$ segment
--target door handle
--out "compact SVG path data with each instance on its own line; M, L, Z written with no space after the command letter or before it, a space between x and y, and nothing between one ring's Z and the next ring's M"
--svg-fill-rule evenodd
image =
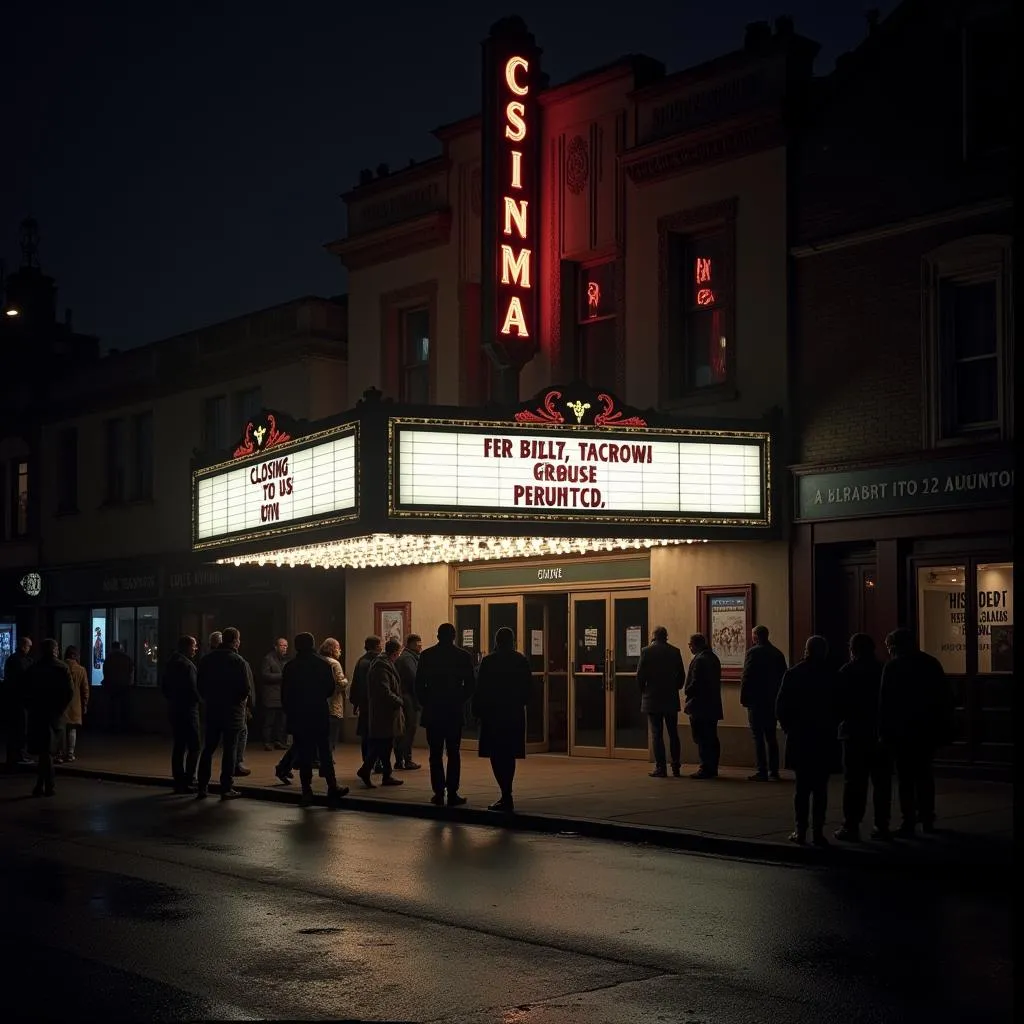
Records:
M607 649L605 653L606 678L607 687L608 691L613 691L615 682L615 669L613 657L613 651Z

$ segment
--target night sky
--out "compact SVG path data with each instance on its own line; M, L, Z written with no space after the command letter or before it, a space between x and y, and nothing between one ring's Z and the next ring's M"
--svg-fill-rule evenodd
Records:
M799 31L823 44L816 71L825 72L866 34L865 8L891 10L895 3L866 0L718 0L714 2L526 2L514 5L481 0L442 0L434 3L302 0L285 3L64 3L24 0L0 20L2 95L0 102L0 252L10 272L20 263L17 226L28 213L40 220L42 268L58 279L60 308L72 307L76 329L98 334L106 347L131 347L306 294L336 295L347 287L340 264L321 245L344 234L344 207L338 196L356 183L360 168L387 162L394 170L439 152L429 130L478 111L480 42L495 19L521 13L544 48L544 67L555 83L629 52L647 53L675 71L741 46L745 24L789 13Z

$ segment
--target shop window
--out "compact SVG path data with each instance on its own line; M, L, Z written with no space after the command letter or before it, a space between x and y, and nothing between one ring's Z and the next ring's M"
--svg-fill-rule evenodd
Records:
M94 608L91 612L91 633L90 683L94 686L102 686L103 668L107 650L107 613L105 608Z
M157 686L159 673L159 609L153 605L140 607L96 608L91 609L91 644L90 677L93 685L102 685L105 662L114 643L118 643L133 662L132 678L136 686Z
M239 391L235 395L235 404L234 423L241 429L245 424L258 420L263 408L262 387L255 387Z
M1012 405L1011 310L1010 241L997 235L961 240L931 254L924 261L924 306L926 382L931 438L934 444L1012 437Z
M966 618L966 577L967 569L965 565L919 567L918 572L918 641L921 649L939 660L947 674L964 675L967 669Z
M963 138L965 159L978 158L1007 147L1010 141L1012 106L1010 102L1014 61L1013 40L1015 36L1010 19L1010 9L1008 4L1005 10L996 15L978 19L967 25L963 33Z
M406 311L401 314L401 341L402 361L401 400L413 404L427 404L430 400L430 360L431 356L430 317L429 309L425 307Z
M127 463L125 447L125 424L123 419L116 418L105 421L105 455L106 459L105 500L107 504L116 504L124 501L126 493L126 473Z
M133 455L130 496L134 500L147 500L153 497L153 415L151 411L136 414L132 419Z
M982 564L977 565L978 615L978 674L1013 674L1013 562L1007 562Z
M78 427L70 426L61 429L58 439L58 493L57 510L59 514L73 513L78 511L79 455L78 448Z
M136 670L136 684L140 686L157 686L159 671L158 666L159 620L158 608L154 606L144 606L137 609L135 632L137 643L135 658Z
M0 622L0 680L4 680L4 673L6 662L16 648L17 640L17 632L16 625L13 621L5 620Z
M735 348L734 327L735 204L728 202L713 207L664 218L660 225L660 251L663 394L669 400L727 386L734 377Z
M608 261L597 265L580 267L577 278L576 376L594 388L616 388L618 288L618 262Z
M226 395L219 395L206 398L204 402L203 433L203 449L210 452L226 450L232 441L228 421L228 401Z

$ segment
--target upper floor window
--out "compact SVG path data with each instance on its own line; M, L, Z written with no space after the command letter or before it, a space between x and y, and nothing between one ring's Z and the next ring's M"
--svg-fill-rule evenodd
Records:
M125 423L122 418L107 420L104 425L105 439L105 501L109 504L123 502L126 495L127 461L125 438Z
M1014 34L1008 4L1003 11L969 21L963 32L963 130L965 158L979 157L1008 146L1010 141L1012 110L1011 97L1014 60L1013 44Z
M153 415L151 411L145 411L132 417L133 455L131 479L131 498L135 500L145 500L153 497Z
M430 402L430 308L424 307L404 311L401 315L401 331L400 338L402 363L401 400L413 404L425 404Z
M1012 292L1009 239L988 236L958 241L930 254L925 260L925 360L928 401L930 444L1012 436L1012 353L1010 343L1012 316Z
M735 206L730 202L712 207L663 218L661 224L662 325L663 373L662 393L667 399L686 396L729 384L734 379L735 345L733 336L735 300L734 291Z
M597 388L615 388L617 384L616 368L617 364L618 263L613 260L594 265L579 267L577 279L577 314L575 371L578 378Z
M11 465L10 473L11 481L11 536L15 538L27 537L29 530L29 463L25 460L16 460Z
M70 426L61 429L58 439L57 513L78 512L78 487L79 475L78 452L78 427Z
M234 423L237 429L243 429L245 424L258 418L263 408L262 388L257 386L239 391L235 395ZM227 445L231 442L231 438L227 438Z
M204 403L203 434L203 446L205 451L218 451L226 449L230 444L231 440L228 419L228 401L226 395L219 395L206 398Z

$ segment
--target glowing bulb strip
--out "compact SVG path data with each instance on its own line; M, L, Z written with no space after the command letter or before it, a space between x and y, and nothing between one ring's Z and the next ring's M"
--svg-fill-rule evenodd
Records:
M677 540L607 538L504 537L472 536L398 535L378 533L365 536L219 559L218 564L335 568L366 568L444 563L459 564L530 557L583 555L604 552L647 550L656 547L707 542L693 539Z

